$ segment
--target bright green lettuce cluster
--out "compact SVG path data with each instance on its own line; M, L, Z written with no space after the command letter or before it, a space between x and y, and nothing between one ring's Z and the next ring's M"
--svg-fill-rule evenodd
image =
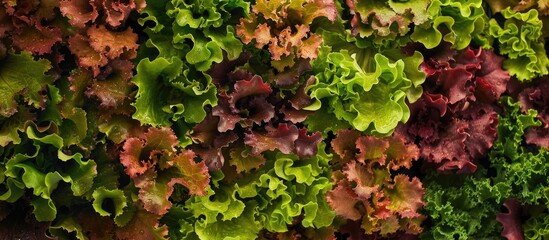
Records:
M211 0L205 0L198 3L191 3L181 0L150 2L144 12L146 16L138 20L141 25L148 26L145 30L149 38L145 44L140 50L140 54L144 59L140 61L137 67L137 74L132 81L139 87L134 106L137 110L133 117L141 122L155 126L168 126L180 119L187 123L197 123L203 120L206 114L204 107L208 105L213 106L217 105L216 90L210 76L205 72L210 69L213 63L220 63L226 57L231 60L236 59L242 51L243 44L234 35L235 31L231 23L237 23L239 16L247 15L249 8L249 3L243 1Z
M537 10L532 9L525 13L515 12L508 7L500 12L506 20L503 27L499 25L495 19L490 19L489 33L496 38L500 45L499 49L501 54L507 55L508 59L506 59L503 65L505 69L509 71L511 75L515 76L521 81L529 81L536 77L545 75L549 73L549 60L545 52L544 41L542 34L543 22L539 19Z
M50 134L37 132L36 127L28 126L25 132L26 138L18 145L13 145L9 148L3 148L1 155L5 161L0 167L0 171L2 172L0 181L6 190L0 196L0 200L6 201L12 203L20 199L23 195L26 189L32 189L33 196L30 202L34 208L34 213L38 221L51 221L55 219L57 214L58 209L57 205L53 199L54 192L62 182L68 183L72 192L71 196L87 197L91 197L91 190L95 176L97 175L96 164L94 160L83 158L82 154L78 153L69 155L60 150L64 147L63 140L58 134L52 133Z
M178 231L170 231L170 237L174 239L256 239L263 229L270 232L287 232L289 225L295 224L296 217L303 216L299 224L306 228L323 228L331 225L335 215L325 200L325 194L332 186L330 178L331 170L328 163L331 157L320 149L318 155L307 159L301 159L294 155L289 155L278 152L269 152L265 155L267 159L266 165L258 170L243 174L234 179L235 176L225 175L221 172L212 172L213 184L206 197L192 197L184 205L174 206L165 219L170 229L181 229ZM324 149L323 143L319 148Z
M206 115L204 108L206 105L215 106L217 103L217 90L213 84L211 77L188 66L180 59L176 57L166 58L159 57L153 60L145 59L141 60L137 67L137 74L132 80L139 88L136 96L136 100L132 105L137 109L133 117L141 122L155 126L168 126L181 119L188 123L197 123L203 120Z
M346 48L336 52L330 52L330 47L323 47L318 59L313 62L313 69L317 81L306 89L314 102L305 109L318 111L307 119L310 128L321 131L336 130L347 126L351 126L358 130L377 135L390 135L399 122L406 122L411 114L406 101L413 102L421 96L421 89L420 85L424 80L425 75L419 69L423 56L418 52L411 56L406 56L402 54L388 51L385 55L377 52L370 61L367 57L360 59L368 62L359 62L355 54L351 54Z
M451 43L453 48L458 49L463 49L470 45L473 40L478 44L482 46L489 46L489 41L487 37L483 35L488 19L482 5L482 0L433 0L427 10L430 19L425 23L415 26L414 31L411 36L412 40L423 44L426 48L430 49L434 48L440 44L443 39L446 42Z
M230 60L237 58L242 50L243 44L234 35L235 31L233 25L238 22L239 18L248 15L250 3L240 0L236 1L222 0L202 0L192 3L182 0L172 0L170 1L154 1L147 4L147 8L143 11L147 16L139 19L140 24L147 26L152 25L145 30L149 38L145 44L150 50L142 49L140 50L157 52L157 57L169 58L175 56L185 60L187 64L192 65L199 71L207 71L213 63L218 63L222 61L224 51ZM146 52L148 58L154 53Z

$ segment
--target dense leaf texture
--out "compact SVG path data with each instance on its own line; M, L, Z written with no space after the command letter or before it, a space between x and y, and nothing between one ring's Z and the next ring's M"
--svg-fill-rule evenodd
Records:
M485 26L488 20L483 8L481 0L433 0L426 11L430 17L429 21L415 27L411 37L412 40L422 43L426 48L431 49L439 45L442 41L451 43L453 48L458 49L464 49L474 40L480 45L489 45L490 44L486 36L484 36Z
M350 0L346 2L353 16L350 22L353 35L363 37L375 38L375 42L380 43L393 40L398 37L406 35L410 32L410 25L420 25L428 21L430 17L427 10L432 1L426 0L398 1L391 0L381 1L362 1Z
M504 63L504 68L508 70L511 75L515 76L522 81L529 81L538 76L542 76L548 74L549 60L545 54L544 39L541 37L542 33L543 22L538 18L538 12L534 9L524 13L516 12L508 8L500 11L506 20L503 27L498 24L494 19L490 20L489 33L495 37L500 44L500 53L507 55L508 59Z
M257 170L244 174L232 181L221 175L209 191L207 197L193 197L186 204L188 211L169 213L177 217L185 219L184 215L188 216L185 221L179 221L179 227L183 236L194 235L194 231L202 239L224 239L228 237L247 239L256 238L261 229L274 232L283 232L288 231L288 225L296 222L305 227L313 227L317 228L329 226L334 218L334 214L325 200L325 194L331 188L329 167L328 166L329 156L321 151L314 157L307 159L303 159L293 155L288 155L277 151L265 154L266 160L265 166ZM243 230L234 226L242 226ZM199 216L201 220L196 220Z
M314 114L323 116L313 116L314 121L321 117L327 118L323 124L327 124L325 131L330 129L337 130L339 122L350 125L360 131L380 135L387 135L391 133L399 122L406 122L410 116L410 111L405 102L407 98L416 99L414 95L418 93L406 92L417 84L411 76L417 69L422 55L417 53L402 60L393 61L381 54L374 55L375 67L370 73L357 62L356 55L351 55L346 49L338 52L329 52L330 48L325 47L321 49L322 55L313 63L313 68L316 73L316 83L306 88L314 102L305 109L310 110L320 110ZM411 75L406 67L410 63Z
M422 157L428 161L437 165L440 171L458 170L458 172L473 173L476 169L476 161L486 155L496 139L496 129L498 124L496 103L500 96L506 89L509 78L507 72L501 69L502 59L490 51L467 49L457 52L447 48L429 58L422 66L428 75L422 98L411 106L412 112L411 120L401 128L402 132L419 142Z
M424 204L422 199L424 192L421 182L416 178L411 179L402 173L392 177L390 170L397 170L401 168L410 168L413 162L419 158L419 151L416 145L407 142L398 135L385 138L377 138L369 136L359 136L346 130L340 130L332 146L342 160L343 170L334 172L333 177L336 187L327 193L327 199L330 205L340 217L354 221L361 221L360 226L367 235L380 235L384 237L397 232L404 232L408 234L419 234L422 230L421 223L424 218L418 211ZM354 135L355 144L350 140L340 140ZM358 150L356 156L340 153L345 152L351 153Z
M194 162L195 154L191 151L179 151L175 148L178 143L177 138L170 128L151 128L139 138L129 138L124 144L123 150L120 155L120 160L125 169L126 173L131 177L135 184L139 189L139 197L143 203L146 210L152 213L159 215L165 214L172 204L169 199L174 190L174 184L180 184L184 186L188 189L189 194L206 195L206 188L209 183L209 175L204 162L198 163Z
M426 185L425 202L426 200L425 211L430 217L433 226L420 236L425 239L442 239L458 237L459 238L486 238L496 236L501 233L502 228L496 220L495 216L499 211L501 203L510 192L511 188L504 182L492 185L489 179L482 177L484 170L479 169L474 175L470 176L456 175L458 176L432 175L423 181Z

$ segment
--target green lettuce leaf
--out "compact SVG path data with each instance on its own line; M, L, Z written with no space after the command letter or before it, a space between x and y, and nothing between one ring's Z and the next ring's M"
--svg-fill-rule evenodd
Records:
M422 43L426 48L431 49L439 45L443 39L446 42L452 43L453 48L460 50L468 46L473 39L478 44L485 46L490 46L489 39L483 35L488 19L482 5L482 0L433 0L427 10L430 17L429 21L414 27L414 31L411 36L412 40Z
M231 59L236 59L242 50L243 45L235 36L235 31L231 24L237 22L238 18L246 16L249 10L249 3L240 0L236 1L220 0L202 0L191 4L182 0L173 0L148 4L142 12L147 15L138 21L142 25L149 21L155 22L153 27L147 27L145 31L149 37L145 45L157 51L157 57L169 58L174 57L184 59L198 71L207 71L214 62L219 64L223 59L223 51ZM152 57L149 53L147 57Z
M430 175L424 181L426 188L425 197L424 197L426 204L424 208L432 224L421 236L422 239L452 239L456 237L460 239L472 238L477 239L482 239L489 238L500 235L502 227L496 220L496 214L500 212L500 207L503 202L511 193L510 182L503 182L495 184L491 183L490 179L485 177L486 171L482 169L478 169L475 174L470 176L456 175Z
M507 55L508 59L505 60L503 66L510 74L515 76L521 81L529 81L536 77L542 76L549 73L549 60L545 52L544 41L542 34L543 23L538 17L538 13L534 8L525 13L516 12L506 7L501 13L505 19L504 27L500 26L495 19L490 20L489 29L490 35L494 36L500 44L499 49L501 54Z
M330 171L328 164L330 157L321 151L325 146L320 146L318 155L305 159L300 159L295 155L283 154L278 151L263 153L267 160L264 166L256 170L243 173L234 183L226 178L230 176L219 175L221 172L212 175L213 186L209 189L207 197L193 197L187 201L185 205L192 213L192 217L188 216L184 223L179 223L180 227L190 231L194 230L201 239L256 239L261 229L272 232L283 232L288 231L288 226L296 221L304 227L319 228L330 226L335 216L325 199L326 192L331 189L331 184L329 179ZM230 226L245 224L248 231L243 231ZM220 231L212 232L213 228Z
M194 71L190 69L177 57L165 58L160 57L153 60L145 59L141 60L137 67L137 73L132 81L138 86L138 90L135 101L132 105L137 109L132 118L139 120L143 124L149 124L155 126L170 126L173 121L177 121L181 119L188 123L197 123L201 121L205 118L206 114L204 107L208 105L213 106L217 105L216 89L211 80L211 76Z
M6 156L5 169L4 174L11 192L9 197L5 193L1 196L6 196L7 200L14 200L14 187L18 187L22 190L26 188L31 189L34 196L30 202L34 207L34 213L38 221L51 221L55 219L57 212L57 208L52 198L53 193L61 182L68 183L73 196L85 196L91 189L94 179L97 174L96 165L95 161L91 160L84 161L82 154L78 153L71 155L67 155L61 150L63 146L63 139L56 134L37 135L33 127L29 126L26 131L29 141L26 146L30 146L35 152L30 151L30 154L21 153L17 153L12 156ZM16 195L19 190L15 190Z
M4 117L9 117L17 112L17 106L16 97L20 95L24 96L25 101L37 108L44 107L45 97L39 92L48 84L53 82L53 78L44 74L52 67L48 60L42 59L35 61L29 52L23 52L19 54L10 54L0 61L0 96L2 96L0 100L0 115ZM25 95L22 91L26 91Z
M493 167L497 169L497 175L493 180L498 183L508 183L513 189L511 197L516 198L524 204L547 204L546 193L546 188L549 187L549 170L545 160L549 157L549 150L542 148L533 149L523 145L525 130L529 127L538 126L542 123L536 118L537 112L531 109L526 113L520 112L520 104L507 97L500 99L505 107L505 114L499 117L498 137L489 156L490 161Z
M410 111L406 103L406 99L411 102L417 100L422 93L420 84L425 80L425 74L418 70L422 60L422 55L418 52L411 56L406 56L396 51L386 51L387 56L395 56L402 59L394 61L379 52L373 56L373 61L359 62L356 54L350 54L346 48L336 52L330 52L330 47L323 47L319 59L313 62L313 68L317 82L306 89L314 102L305 110L322 110L314 113L306 123L319 118L318 114L329 114L332 120L323 122L327 125L332 124L342 126L339 122L344 121L360 131L364 131L371 134L384 135L390 135L399 122L406 122L410 115ZM322 126L326 128L313 129L310 125L308 129L324 131L338 128L334 126ZM316 123L311 123L314 128Z

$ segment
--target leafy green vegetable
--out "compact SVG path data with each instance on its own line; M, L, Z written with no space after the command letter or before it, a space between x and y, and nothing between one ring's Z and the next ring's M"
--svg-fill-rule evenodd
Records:
M468 46L472 40L477 40L478 44L485 46L490 46L489 40L483 34L488 20L482 5L482 0L433 0L427 10L430 19L425 23L415 26L414 31L411 36L412 40L422 43L426 48L431 49L439 45L443 39L446 42L452 43L453 48L458 49L462 49Z
M149 3L143 12L147 15L138 21L143 25L149 21L154 22L154 26L145 30L149 37L146 43L146 47L156 49L158 56L169 59L175 57L183 59L195 69L199 71L207 71L214 62L218 63L223 61L223 50L230 59L237 59L242 49L242 43L234 36L235 30L229 23L235 23L240 16L247 16L249 9L249 3L239 0L235 1L223 0L202 0L193 4L182 0L173 0L163 2Z
M488 178L484 178L485 170L479 169L472 176L452 175L431 175L424 179L424 183L426 187L425 198L425 211L431 220L432 226L421 235L421 239L440 239L457 238L461 239L470 238L480 239L487 238L499 235L502 229L496 220L495 216L499 211L500 205L506 197L510 194L512 190L509 185L505 182L494 184Z
M179 223L181 230L186 229L184 235L189 234L194 230L201 239L225 239L226 237L246 239L254 239L264 227L266 231L281 232L288 231L288 225L298 220L302 226L318 228L329 226L335 215L325 200L325 194L331 187L329 179L330 172L328 166L329 156L319 150L319 154L307 159L301 159L294 155L283 154L279 152L269 152L264 154L267 159L266 165L257 170L244 174L233 182L227 179L221 180L230 176L218 175L211 188L208 195L204 197L193 197L185 204L192 213L193 218L187 217L186 223ZM234 228L235 224L246 226L247 231L243 231L239 228ZM173 211L169 214L184 214ZM213 228L223 232L212 232Z
M172 124L172 121L177 121L181 119L189 123L197 123L201 121L205 118L206 114L204 107L208 105L217 105L216 89L208 75L193 70L186 67L182 61L177 57L165 58L160 57L153 60L144 59L137 65L137 74L132 81L139 87L133 106L137 109L133 117L141 122L155 126L168 126Z
M338 123L344 121L358 130L377 135L387 135L391 133L399 122L406 122L410 115L410 111L406 104L405 100L414 101L421 95L421 90L415 90L425 80L425 75L417 70L423 56L418 52L411 56L404 56L400 54L393 54L405 58L394 61L379 53L374 55L374 62L375 66L371 72L363 68L356 58L356 54L351 54L345 49L335 52L330 52L330 47L322 47L320 57L313 63L313 70L317 81L306 89L314 101L306 110L317 110L325 108L325 110L316 112L309 119L313 121L321 116L316 115L328 113L333 120L325 121L323 126L313 130L327 131L329 129L337 130L333 125L346 126Z
M39 93L45 86L53 81L53 78L44 74L52 67L48 60L43 59L35 61L29 52L23 52L20 54L10 54L5 58L0 61L0 97L0 115L4 117L9 117L17 112L17 104L16 97L23 94L22 93L25 89L24 100L36 108L44 107L45 97Z
M490 19L489 30L490 35L494 36L500 44L500 53L508 56L508 59L504 61L504 68L521 81L529 81L536 77L545 75L549 73L549 60L545 52L544 41L542 37L542 31L543 23L538 17L538 13L534 8L525 13L515 12L508 7L500 12L506 20L503 27L499 25L495 19Z
M496 168L498 173L494 180L498 182L509 184L512 188L512 193L511 197L516 198L525 204L547 204L547 200L545 196L545 188L549 185L548 172L546 160L549 156L549 150L540 148L533 151L522 145L525 131L528 127L537 126L541 124L536 118L537 112L531 109L525 114L520 113L520 104L512 101L510 97L505 97L501 100L505 107L506 111L500 118L500 125L498 128L498 139L494 144L493 150L489 154L492 165Z

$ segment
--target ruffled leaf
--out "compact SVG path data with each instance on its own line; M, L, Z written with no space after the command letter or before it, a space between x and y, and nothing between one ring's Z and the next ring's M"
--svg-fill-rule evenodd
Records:
M180 59L174 57L169 59L163 58L157 58L152 61L148 59L141 60L137 67L137 73L131 81L138 86L138 90L135 102L131 104L137 109L132 118L139 120L142 123L150 124L154 126L166 126L171 125L171 121L176 121L182 118L189 123L197 123L201 121L205 118L206 114L204 107L208 105L213 106L217 105L216 89L211 82L211 78L207 75L199 74L190 69L188 69ZM196 77L201 75L204 79ZM204 83L200 81L207 81Z
M325 17L331 21L336 21L337 10L334 2L329 0L301 1L266 1L262 0L255 3L252 7L253 14L248 18L241 18L240 23L237 27L236 33L241 39L243 43L248 44L255 41L255 47L260 49L267 45L271 56L272 64L277 70L282 72L287 67L292 67L298 59L315 59L318 54L318 48L322 42L322 38L317 34L311 33L309 25L316 19L321 17Z
M247 132L245 136L244 143L252 147L252 154L257 155L265 151L272 151L276 149L280 150L283 153L287 154L291 153L294 149L294 143L298 138L298 130L295 125L283 124L279 124L278 128L271 127L267 128L267 133L259 133L251 131Z
M333 120L314 120L336 124L339 120L348 122L357 130L379 135L390 135L399 122L406 122L409 117L409 110L405 102L407 92L415 83L417 75L412 73L413 79L407 78L407 73L417 72L419 65L406 67L405 61L401 60L393 61L381 54L375 54L374 59L375 67L373 72L368 72L357 63L356 55L350 55L346 49L338 52L327 53L313 63L313 68L316 73L317 82L306 89L314 102L304 110L318 110L324 107L329 114L328 118ZM422 55L418 53L410 57L404 57L408 63L417 64ZM318 114L327 114L320 111L310 116L314 119ZM329 51L328 47L322 51ZM326 131L329 129L317 129Z
M35 107L39 108L44 106L45 99L40 92L45 86L47 84L51 83L53 79L45 74L51 67L50 63L44 59L37 61L36 62L28 52L22 52L24 53L9 55L1 60L0 73L0 95L3 96L0 102L0 114L5 117L9 117L17 112L17 106L16 97L24 92L25 92L25 101L27 101Z
M500 42L500 53L508 56L508 59L504 61L504 68L521 81L529 81L538 76L542 76L549 73L549 60L545 54L544 41L541 35L542 22L538 17L538 12L534 9L524 13L515 12L509 8L500 11L506 20L503 28L494 20L490 21L489 32Z
M504 229L501 235L509 240L520 240L524 239L521 227L521 208L520 203L516 200L512 199L508 199L502 204L507 208L508 212L506 213L500 213L496 215L496 220L502 224Z
M429 21L415 27L411 37L412 40L422 43L426 48L431 49L439 45L443 40L452 44L453 48L460 50L465 48L470 44L472 40L477 40L479 44L491 46L486 36L481 36L484 32L486 24L488 20L485 12L482 6L482 1L478 0L469 1L461 0L457 1L443 0L433 0L426 11L430 17ZM447 29L447 31L442 31L439 29Z

